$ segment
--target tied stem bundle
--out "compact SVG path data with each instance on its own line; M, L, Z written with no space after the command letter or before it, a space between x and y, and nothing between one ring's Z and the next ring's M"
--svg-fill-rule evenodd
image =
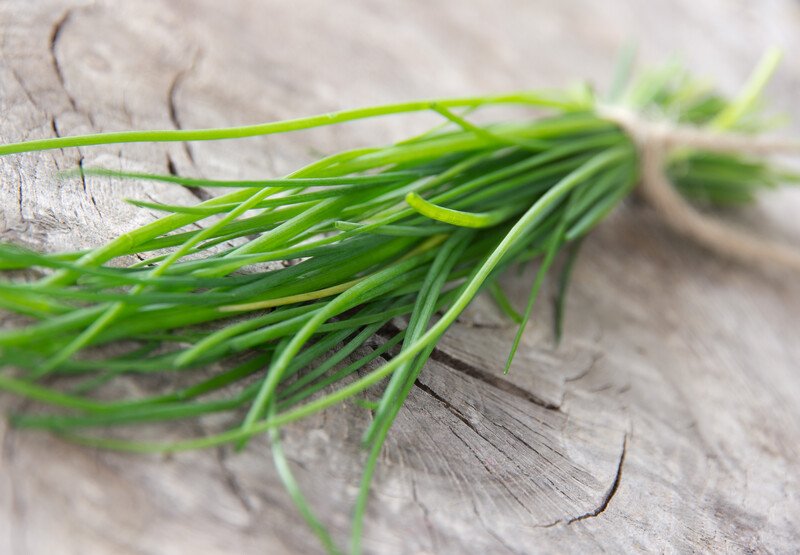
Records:
M256 435L268 433L279 475L306 521L328 551L337 552L336 542L306 501L281 448L280 427L352 398L374 414L362 438L368 455L354 511L351 552L360 552L361 528L372 477L386 436L436 344L476 295L486 289L519 328L505 366L508 371L545 279L561 250L569 254L560 274L554 334L560 335L564 297L581 240L643 181L643 193L673 226L723 253L743 260L779 262L800 270L796 252L731 231L697 212L691 203L725 205L751 202L761 190L799 179L759 156L797 150L797 144L768 141L757 134L768 125L757 102L779 58L770 52L739 98L727 100L673 64L631 80L629 61L621 64L610 95L601 100L586 86L560 91L410 102L237 128L122 132L38 140L0 146L0 155L114 143L217 140L287 132L394 114L434 112L444 123L426 133L388 146L356 149L328 156L282 178L237 182L84 168L87 175L171 183L185 186L234 189L191 207L130 200L135 205L169 214L88 251L44 254L13 245L0 245L0 269L44 271L37 281L0 281L0 307L26 321L0 332L0 389L36 401L34 408L11 416L18 427L43 428L91 446L137 452L171 452L230 444L242 447ZM231 426L215 434L168 443L145 443L113 435L114 427L199 418L223 412ZM518 312L497 282L506 268L533 260L539 264L526 304ZM510 105L546 110L548 115L504 123L476 124L472 114ZM130 397L118 385L131 379L156 380L158 394Z
M784 267L800 272L800 251L792 247L764 240L732 227L699 212L677 192L664 171L671 148L689 148L711 152L750 155L761 155L800 154L800 141L726 134L694 128L682 128L664 123L654 124L643 120L630 111L611 109L600 110L604 117L619 124L636 142L639 148L641 164L641 190L644 197L673 229L719 254L746 264Z

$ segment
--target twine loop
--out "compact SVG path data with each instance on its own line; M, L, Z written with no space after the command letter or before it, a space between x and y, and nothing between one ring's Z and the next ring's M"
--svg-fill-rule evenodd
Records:
M659 214L669 226L679 233L728 258L747 264L782 265L800 273L800 251L788 245L760 238L700 212L683 197L672 184L665 172L666 157L673 148L688 148L715 152L765 156L784 154L800 154L800 141L765 136L725 133L699 128L646 120L634 112L616 107L605 107L598 110L600 116L619 125L636 143L641 159L641 180L640 189L644 198Z

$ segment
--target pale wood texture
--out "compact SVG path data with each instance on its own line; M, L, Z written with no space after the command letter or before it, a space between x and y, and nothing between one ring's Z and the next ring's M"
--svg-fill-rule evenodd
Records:
M444 340L398 419L378 469L364 542L369 553L795 552L800 546L800 287L797 276L742 267L719 259L668 232L650 210L635 203L626 204L589 239L578 262L569 299L565 343L554 349L547 303L543 303L508 379L499 374L513 331L483 299ZM692 69L734 91L767 45L780 44L789 54L768 95L774 104L800 122L800 3L788 0L570 1L250 2L236 0L99 2L6 0L0 4L0 141L132 128L203 127L265 121L347 107L420 97L560 85L585 76L607 85L616 51L628 39L638 40L645 63L680 54ZM314 553L320 550L281 488L263 440L240 455L224 450L181 454L167 459L100 452L68 444L44 434L15 432L0 423L0 554ZM189 203L190 191L154 184L54 178L55 170L87 165L234 178L282 175L321 152L401 138L432 119L403 118L236 143L108 147L9 157L0 160L0 231L3 239L51 250L96 245L155 216L120 202L126 196ZM285 445L301 482L340 542L345 540L362 458L356 442L369 415L351 403L287 429ZM782 192L733 218L738 224L800 244L798 192ZM522 299L531 272L506 280ZM188 431L178 426L152 432L171 438ZM5 410L16 401L0 397Z

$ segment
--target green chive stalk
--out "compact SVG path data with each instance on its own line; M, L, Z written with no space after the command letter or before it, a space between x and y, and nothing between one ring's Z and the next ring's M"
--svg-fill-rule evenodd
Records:
M640 153L625 129L604 117L601 107L612 105L654 119L701 128L753 132L764 128L757 101L778 59L770 52L740 96L729 101L671 65L631 81L628 62L621 65L609 95L601 99L588 88L412 102L351 110L273 123L222 129L120 132L36 140L0 146L0 155L116 143L219 140L289 132L377 117L428 111L441 115L443 124L426 133L388 146L358 149L327 156L283 178L235 181L86 169L87 174L199 187L228 188L232 191L190 207L133 200L133 204L167 214L162 218L88 251L48 254L0 243L0 270L40 269L46 276L34 281L0 280L0 308L27 319L27 323L0 331L0 389L35 402L11 418L18 427L46 429L86 445L133 452L172 452L231 444L242 447L255 435L269 433L278 472L307 523L330 553L340 549L305 499L282 452L279 428L345 400L360 402L375 415L363 438L368 457L354 512L351 552L360 553L362 521L378 456L392 424L440 337L479 293L486 289L519 328L505 365L508 370L548 273L562 250L569 254L557 281L556 337L560 337L564 299L580 241L632 192L640 178ZM678 191L690 200L719 206L751 202L761 190L798 178L755 157L680 148L668 158L664 170ZM229 428L216 434L166 443L145 443L115 438L112 428L198 418L214 413L228 413ZM535 259L540 265L526 303L516 308L499 287L498 278L508 267ZM152 396L116 397L113 381L177 372L186 378ZM547 113L510 122L479 124L470 121L474 114L510 104ZM378 403L365 403L361 396L371 388L381 393ZM119 259L138 254L141 262L121 267ZM211 366L222 369L211 375L200 371ZM214 216L212 224L192 226Z

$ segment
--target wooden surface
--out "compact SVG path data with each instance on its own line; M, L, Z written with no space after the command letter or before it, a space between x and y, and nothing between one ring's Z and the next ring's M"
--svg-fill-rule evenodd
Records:
M649 209L633 202L622 207L587 242L575 271L564 343L555 349L549 329L549 307L543 304L508 379L500 369L514 331L481 299L443 341L399 417L379 466L366 526L365 545L370 553L718 552L789 553L800 549L800 285L796 275L742 267L717 258L670 233ZM6 0L0 4L0 141L135 128L205 127L265 121L354 106L429 96L563 85L583 76L607 85L616 50L629 39L637 40L645 63L680 54L692 69L735 91L766 46L780 44L789 54L768 94L772 103L800 122L800 2L785 0L572 1L418 0L404 2L82 1ZM0 425L0 554L315 553L319 548L282 490L263 439L236 456L226 449L182 454L167 459L100 452L64 443L45 434L16 432ZM283 175L319 153L392 140L422 128L430 119L403 118L234 143L89 148L0 159L0 231L3 239L52 250L96 245L155 216L124 204L123 197L190 203L190 191L154 184L54 178L56 170L86 165L232 178ZM356 443L369 415L351 403L287 429L285 445L298 478L341 544L345 540L363 456ZM779 193L735 217L735 222L800 245L800 197L796 191ZM506 280L522 296L530 271ZM200 431L178 427L151 432L171 437ZM17 402L4 396L0 406L10 408Z

